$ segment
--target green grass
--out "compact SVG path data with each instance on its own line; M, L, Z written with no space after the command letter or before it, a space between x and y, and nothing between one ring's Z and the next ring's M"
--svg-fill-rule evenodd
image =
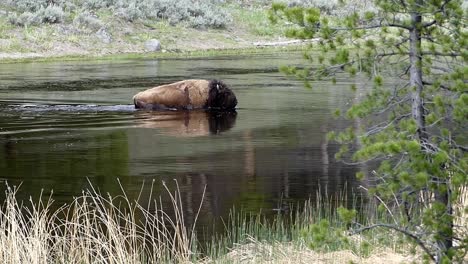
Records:
M117 60L140 59L167 59L190 58L198 58L220 56L236 55L259 54L265 54L275 52L284 52L301 51L305 48L302 46L288 46L284 47L266 47L256 48L234 49L222 49L200 50L192 51L148 53L131 53L107 55L98 56L94 55L73 55L50 57L44 57L9 59L4 59L0 60L0 63L17 63L40 62L69 61L78 61L109 60Z
M395 252L408 252L412 246L412 242L405 239L401 234L375 229L359 235L349 236L347 232L349 226L337 213L337 208L345 204L345 196L329 197L318 194L315 203L308 201L285 214L278 213L274 218L258 215L248 215L242 212L232 211L229 220L226 225L226 233L214 239L208 247L208 255L213 259L223 259L234 248L252 243L272 245L288 245L294 248L300 248L321 253L340 251L350 251L354 254L361 257L368 257L383 248L391 249ZM359 211L357 217L363 219L362 224L369 224L374 221L385 222L393 220L388 218L383 214L378 214L374 204L369 203ZM363 202L363 200L355 200L353 206Z
M9 23L7 18L2 16L0 16L0 39L7 39L12 37L10 33L10 31L15 27Z
M284 36L286 28L284 25L275 25L270 22L268 18L268 11L264 8L258 7L254 7L248 8L237 5L231 5L228 7L234 19L234 24L246 26L250 33L259 36Z

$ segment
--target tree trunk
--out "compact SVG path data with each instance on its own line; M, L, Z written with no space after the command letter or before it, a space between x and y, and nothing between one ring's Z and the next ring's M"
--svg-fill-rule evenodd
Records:
M421 64L422 66L421 41L421 33L418 25L421 25L422 17L420 13L411 13L412 27L410 31L410 85L414 90L412 94L412 115L416 123L418 129L417 131L420 142L425 142L427 138L423 105L422 93L423 89L422 76L422 71Z
M421 36L422 14L416 11L411 13L411 25L409 42L410 40L410 86L414 89L412 93L412 116L416 123L417 127L417 135L422 147L422 151L427 151L429 139L425 125L425 116L423 103L423 90L424 88L422 78L422 63L421 40ZM443 179L434 175L432 180L438 184L438 188L435 189L434 194L435 201L445 205L447 215L452 213L450 197L450 190L447 182ZM438 250L436 258L437 263L441 263L442 257L447 255L448 251L452 246L452 242L451 235L443 231L445 226L448 225L453 226L453 223L441 223L440 229L438 228L436 241L437 243ZM416 4L420 5L422 1L418 0Z

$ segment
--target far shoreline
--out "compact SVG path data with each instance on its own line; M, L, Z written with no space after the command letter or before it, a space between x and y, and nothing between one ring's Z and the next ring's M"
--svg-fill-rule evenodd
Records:
M38 53L0 53L0 64L21 63L70 61L88 61L138 59L169 59L207 57L231 55L239 55L258 54L276 52L286 52L303 51L306 47L306 43L298 41L291 44L277 45L271 46L267 45L261 46L244 47L234 48L208 49L179 50L173 51L146 52L126 53L104 54L66 54L62 55L56 54L51 55Z

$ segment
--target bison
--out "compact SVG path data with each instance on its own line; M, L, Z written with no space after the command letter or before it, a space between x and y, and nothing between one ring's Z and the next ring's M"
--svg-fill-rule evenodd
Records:
M137 93L133 98L134 104L137 109L162 110L189 110L196 109L219 110L234 110L237 104L237 100L235 95L231 89L224 83L218 80L200 80L192 79L159 86Z

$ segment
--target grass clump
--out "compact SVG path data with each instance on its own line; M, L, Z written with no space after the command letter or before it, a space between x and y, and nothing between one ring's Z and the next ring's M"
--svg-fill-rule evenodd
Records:
M53 210L51 197L44 202L35 203L31 201L30 206L20 204L15 197L17 190L8 188L6 192L6 201L0 209L0 263L150 263L173 262L187 262L192 257L193 231L186 227L183 221L179 193L170 194L175 213L173 218L169 217L161 208L157 200L153 201L154 210L142 207L139 202L133 202L125 195L114 197L101 195L94 189L85 192L79 197L75 198L71 204Z
M195 225L201 206L195 216L195 222L191 227L185 224L181 193L176 182L177 189L174 193L164 185L173 207L163 210L161 199L153 198L151 193L144 201L140 196L133 202L122 190L123 194L115 197L101 194L93 188L84 192L70 203L57 208L53 206L52 197L25 205L16 200L17 189L7 188L5 202L0 208L0 263L7 263L193 263L223 262L274 263L286 260L301 263L336 252L341 252L340 261L354 261L358 258L367 257L382 248L390 248L392 252L405 246L398 245L398 236L371 231L364 235L350 237L346 232L349 222L340 219L335 209L345 200L319 197L314 205L310 200L289 213L278 213L271 217L259 214L249 215L245 213L233 211L225 225L226 233L214 235L208 245L197 240L195 233ZM355 215L349 216L353 218L366 214L377 215L374 207L370 206ZM330 255L330 262L337 261L335 255ZM140 204L149 204L145 208Z
M248 263L310 263L315 257L321 263L342 263L367 259L386 251L390 254L403 258L407 261L415 257L404 257L402 253L407 254L413 247L413 242L405 239L401 234L378 229L370 230L365 233L350 235L349 230L352 222L359 220L361 224L366 225L374 221L387 222L394 221L384 214L378 213L375 202L367 202L359 211L345 209L346 200L343 196L329 197L318 194L314 202L308 200L302 205L292 209L289 213L279 213L272 217L268 217L264 215L250 215L233 211L226 226L226 234L214 238L212 243L208 247L208 256L217 262L226 263L236 262L240 259ZM355 200L352 205L347 205L355 209L358 204L363 204L363 200L359 201ZM413 254L419 257L419 252ZM335 259L338 254L339 259Z

